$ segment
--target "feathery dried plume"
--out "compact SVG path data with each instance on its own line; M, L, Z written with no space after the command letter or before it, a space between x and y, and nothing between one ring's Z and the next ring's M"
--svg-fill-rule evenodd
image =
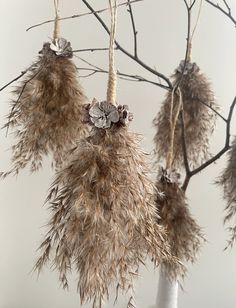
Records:
M42 165L43 156L52 153L56 167L60 167L62 163L65 152L73 146L75 141L79 135L85 132L84 125L81 118L82 106L86 99L83 93L82 89L77 80L77 70L75 65L71 60L73 55L71 45L64 38L59 38L50 43L45 43L41 51L37 62L32 65L28 71L26 77L14 92L17 98L13 101L11 111L8 117L8 123L4 126L8 129L13 127L17 142L12 148L12 161L13 165L12 170L1 175L4 177L11 173L18 174L19 170L30 164L32 172L37 171Z
M234 226L228 228L231 234L231 238L228 242L228 246L227 247L231 246L231 248L233 244L236 239L236 137L235 137L232 143L231 148L228 153L228 162L226 167L217 183L223 186L224 199L226 200L227 204L226 209L225 207L226 215L224 221L224 223L228 223L232 221L233 219L234 225Z
M58 172L47 200L51 205L52 216L49 225L49 231L44 242L40 246L42 253L35 267L40 272L44 264L51 260L59 272L59 277L63 287L67 287L67 271L73 268L78 272L78 288L82 303L93 301L93 307L101 307L103 301L109 297L109 288L117 286L123 291L131 291L133 284L133 279L137 276L139 265L145 262L146 256L150 256L157 264L161 262L176 262L169 252L164 228L156 223L159 218L155 205L154 196L154 186L149 178L145 155L138 146L138 137L127 129L126 125L132 118L126 106L114 106L109 103L93 101L88 110L90 122L93 126L90 136L79 141L77 147L71 151L71 156L68 163L62 170ZM133 298L128 305L133 305Z
M185 134L188 158L191 167L195 167L205 161L209 155L209 135L213 132L215 124L216 116L215 112L208 107L209 106L216 110L218 108L215 102L214 95L211 89L211 86L204 74L201 73L199 68L196 63L191 63L187 62L184 70L184 61L181 61L180 65L176 70L173 76L173 87L179 85L182 95L184 120L185 124ZM157 154L160 159L165 159L168 149L170 137L169 133L170 121L170 112L173 95L173 109L172 116L174 118L178 108L179 94L176 90L173 94L171 90L167 95L163 103L160 111L154 120L154 124L157 131L154 139ZM173 167L177 169L184 166L184 163L182 147L182 129L180 117L176 125L174 140L174 148Z
M160 216L159 223L165 227L168 235L168 239L171 249L171 253L179 259L183 264L187 261L195 262L203 239L204 240L201 230L191 215L189 209L185 196L178 184L179 174L174 171L162 169L156 185L157 190L162 191L162 195L158 194L156 199L158 212ZM168 278L172 280L176 280L185 276L186 272L186 267L178 267L173 263L167 263L163 261L162 266Z

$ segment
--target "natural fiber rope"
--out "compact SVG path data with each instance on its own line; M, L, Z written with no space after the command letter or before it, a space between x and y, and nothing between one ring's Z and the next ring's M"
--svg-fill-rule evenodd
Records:
M199 8L196 22L193 30L188 43L188 50L187 61L190 62L191 62L192 58L192 43L193 39L196 29L197 28L201 13L202 8L202 4L203 2L204 1L200 0L200 4ZM191 6L192 2L192 0L190 3Z
M172 167L174 154L174 145L175 131L177 122L181 109L181 108L183 105L182 97L182 93L180 89L178 87L179 99L176 112L173 119L174 96L176 90L175 86L172 90L171 95L170 117L170 142L169 149L167 154L166 163L166 169L170 169Z
M107 102L109 103L116 104L116 91L117 77L117 73L115 68L114 57L115 37L116 32L117 14L117 0L113 0L114 5L112 5L112 0L109 0L110 9L111 15L111 26L110 35L109 56L109 73L108 77L107 96Z
M59 0L54 0L55 16L54 25L53 40L56 41L54 40L59 38L59 30L60 32L59 25Z

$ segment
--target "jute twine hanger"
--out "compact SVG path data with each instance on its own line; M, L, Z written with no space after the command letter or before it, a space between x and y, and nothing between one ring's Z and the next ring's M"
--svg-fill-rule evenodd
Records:
M170 169L172 167L174 156L174 146L175 130L181 109L182 109L183 112L183 104L182 93L180 88L176 89L176 87L175 86L172 90L171 95L170 116L170 142L166 160L166 169ZM199 20L201 12L202 6L202 0L200 0L200 4L198 13L196 23L194 27L188 43L188 52L186 61L190 63L192 60L192 43L193 39ZM177 104L176 111L175 115L173 115L174 103L174 96L176 95L176 91L178 91L179 99L178 103ZM190 7L192 4L192 0L190 0Z
M170 141L169 148L166 159L166 169L171 169L173 163L174 153L174 146L175 130L178 119L181 109L182 107L183 109L182 93L179 87L178 89L177 89L179 97L179 100L178 100L176 113L173 116L174 102L174 95L176 95L176 88L175 86L172 90L171 95L170 115Z
M59 15L59 0L54 0L55 17L54 24L53 40L55 43L55 40L59 38L60 31L59 18L60 18Z
M202 8L202 4L203 2L204 1L200 0L200 3L197 17L196 22L191 35L188 43L188 49L187 62L191 62L192 58L192 43L195 32L197 28L201 13ZM190 0L190 7L192 4L192 0ZM190 10L190 14L191 16L191 12Z
M117 78L117 72L115 66L114 56L116 28L117 22L117 0L109 0L109 4L111 16L111 27L110 34L109 55L109 72L108 76L107 95L107 102L116 105L116 98Z

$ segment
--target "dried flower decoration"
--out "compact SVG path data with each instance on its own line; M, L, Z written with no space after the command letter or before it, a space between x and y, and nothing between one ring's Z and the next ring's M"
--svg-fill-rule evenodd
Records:
M71 58L73 57L73 53L71 45L66 39L62 38L56 38L50 45L50 49L55 52L56 55Z
M73 149L66 165L57 174L49 195L47 199L51 206L51 218L49 224L49 230L44 241L41 245L42 253L35 267L39 271L50 260L59 272L59 278L64 288L68 286L67 273L73 268L78 274L78 289L80 293L81 303L93 301L93 308L101 308L105 299L109 298L110 288L116 287L125 292L133 290L133 280L137 277L140 264L144 264L148 255L157 264L164 261L169 263L178 261L169 253L169 247L166 240L166 234L164 228L157 223L159 219L154 200L155 188L148 174L146 156L139 147L139 141L137 136L129 131L127 124L131 119L127 106L116 106L115 102L116 86L116 75L113 56L116 13L116 1L109 0L112 19L112 26L110 39L108 88L106 101L100 102L95 101L86 107L87 119L92 125L89 137L79 140L77 146ZM128 306L133 305L133 296L131 296Z
M179 259L183 264L188 261L195 262L202 243L204 240L201 229L191 215L189 209L184 193L179 186L179 174L174 171L173 172L163 169L159 175L156 185L157 190L163 192L163 195L157 194L156 201L158 211L160 216L159 223L165 227L168 235L168 239L171 249L171 253ZM181 277L183 278L186 273L186 267L180 267L176 264L172 263L166 263L165 260L162 264L162 269L170 280L176 280Z
M236 137L235 137L232 143L231 148L228 153L228 162L226 167L217 183L219 184L223 187L224 197L225 201L226 199L227 205L225 209L226 213L226 215L224 220L225 224L233 221L233 226L232 226L228 228L230 232L231 236L230 240L228 242L228 246L233 246L234 243L236 239Z
M116 106L106 101L99 102L95 99L94 98L92 104L88 105L87 109L89 113L89 118L87 115L85 122L89 122L98 128L105 128L103 129L109 128L115 123L125 126L129 124L129 122L133 120L133 114L129 112L129 109L127 105L120 105Z
M214 94L211 89L211 86L204 74L202 74L197 64L195 63L187 62L185 66L182 60L173 77L173 87L179 85L182 94L183 108L183 116L185 124L185 135L188 158L191 167L196 167L197 166L207 159L209 155L209 136L213 131L215 126L216 114L211 108L217 110L218 108L215 102ZM154 139L156 146L156 152L159 158L160 159L164 159L166 155L170 138L169 134L170 110L173 98L173 118L177 113L179 97L179 94L176 90L175 94L169 91L163 103L160 111L154 120L154 124L157 130ZM179 168L184 166L182 146L182 127L180 117L180 115L176 124L174 149L173 158L173 168Z
M53 166L58 168L62 165L65 154L69 149L73 147L77 138L85 133L86 127L82 122L83 104L87 100L77 79L77 68L71 59L73 55L71 45L66 39L58 37L54 37L53 41L45 43L42 49L39 53L39 58L30 68L27 73L25 78L14 92L17 98L12 101L12 108L5 126L7 129L11 128L15 133L16 143L12 148L12 169L8 172L2 174L2 178L12 173L17 174L29 164L31 172L37 171L42 165L43 156L52 154L53 158Z

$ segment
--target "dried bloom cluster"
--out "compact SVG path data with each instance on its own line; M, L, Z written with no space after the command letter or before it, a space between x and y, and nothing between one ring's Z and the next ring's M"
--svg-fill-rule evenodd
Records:
M209 156L209 136L213 131L215 124L216 115L208 106L217 109L210 83L208 81L204 74L201 73L199 68L196 63L186 63L186 66L184 70L184 61L181 61L180 65L176 70L173 76L173 86L179 85L182 95L184 120L185 124L185 130L188 159L191 166L195 167L202 163ZM157 130L154 139L156 146L156 151L160 159L165 159L170 142L170 118L170 113L172 98L173 94L173 119L178 109L179 95L177 91L174 94L170 92L167 95L163 103L160 111L154 120L154 124ZM184 164L182 146L182 127L180 118L179 118L175 129L173 167L178 168L183 167Z
M156 185L157 189L163 193L162 195L158 194L156 200L160 218L159 223L165 227L168 234L168 239L171 249L171 253L179 259L183 263L187 261L195 262L201 245L201 241L204 239L200 228L192 217L190 213L188 205L186 202L186 197L178 184L179 176L175 171L167 170L162 169ZM186 273L186 269L178 267L173 263L166 263L164 260L162 267L168 277L175 280L179 277L183 278Z
M133 285L133 280L137 275L139 265L144 262L147 255L151 257L157 264L164 261L169 262L177 262L170 254L166 240L164 228L156 223L159 218L156 209L154 199L154 186L149 178L145 155L139 148L137 136L129 132L123 121L128 115L127 108L123 106L116 107L102 103L95 102L91 105L88 112L92 118L93 127L90 136L79 141L77 147L72 151L68 164L58 173L52 187L48 200L51 205L51 219L49 223L49 230L44 241L41 246L42 253L36 265L36 269L40 271L45 263L51 260L60 274L60 280L64 287L68 287L67 278L67 273L72 267L78 272L78 288L80 292L81 302L93 301L93 307L101 307L103 300L108 298L110 287L116 287L124 291L129 291ZM108 121L111 128L105 129L96 127L101 125L107 127ZM100 114L109 120L96 120ZM119 113L120 121L114 114L116 109Z
M63 39L57 39L52 43L45 43L40 53L38 61L31 66L24 81L19 85L15 91L16 98L13 102L11 112L8 117L8 122L5 127L14 129L17 142L12 148L13 152L12 159L13 167L10 172L3 174L4 177L10 173L18 174L19 170L30 164L32 172L36 171L41 167L43 156L52 153L56 167L62 165L64 153L71 148L75 140L85 130L81 118L82 106L85 101L85 97L81 88L77 80L77 68L71 60L73 55L70 43Z
M220 178L219 183L219 184L223 186L224 198L227 202L227 205L225 210L226 212L225 223L229 222L233 220L235 224L231 227L229 227L229 230L231 234L231 237L229 241L229 245L233 246L233 244L236 239L236 138L234 138L231 149L228 153L228 161L227 165Z

